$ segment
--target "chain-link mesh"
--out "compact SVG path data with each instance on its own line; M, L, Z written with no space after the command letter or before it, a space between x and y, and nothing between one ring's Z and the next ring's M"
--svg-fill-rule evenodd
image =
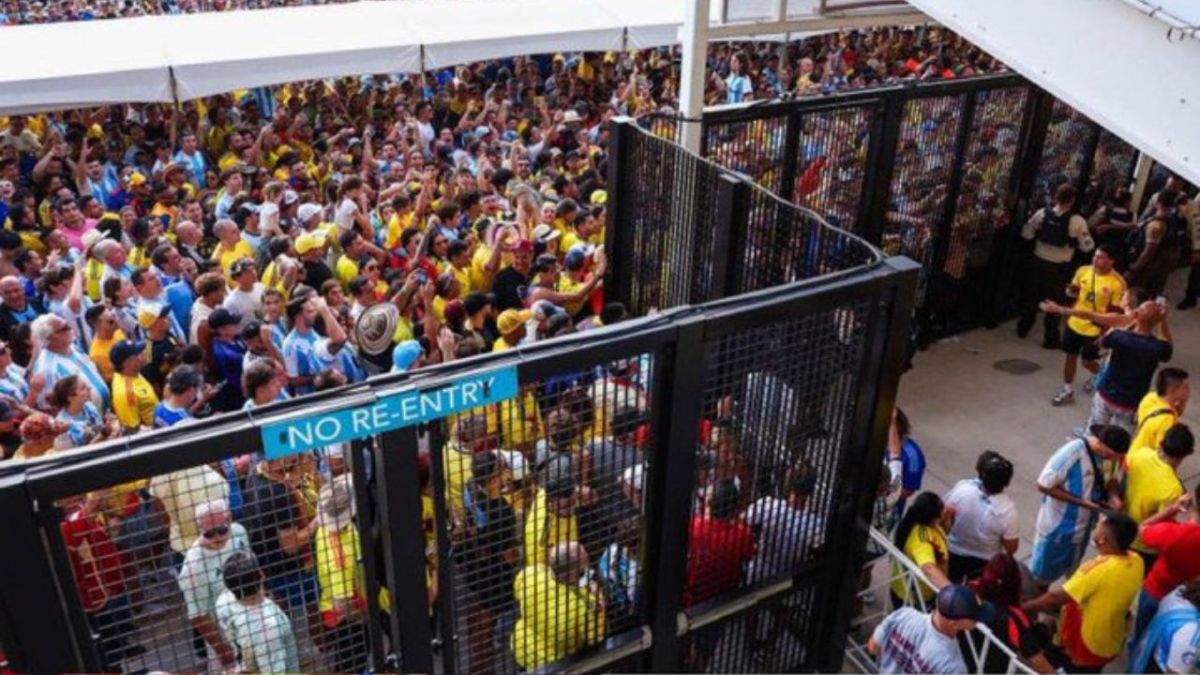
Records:
M703 418L697 457L683 606L691 617L702 615L738 589L786 580L820 558L835 511L841 472L851 454L847 446L868 309L865 303L825 310L728 335L713 343L703 391ZM755 671L768 662L788 666L795 643L810 644L811 635L794 633L792 619L797 606L785 601L770 618L761 639L747 637L748 626L739 624L701 632L691 640L690 670ZM727 647L719 661L712 660L722 643Z
M906 102L899 130L899 140L889 194L889 206L883 229L882 248L890 255L905 255L922 264L922 272L917 291L918 304L924 299L933 257L938 228L944 214L955 154L963 96L945 96L913 99Z
M1090 182L1081 209L1085 215L1089 215L1112 197L1115 190L1120 187L1128 187L1132 177L1137 156L1137 150L1106 129L1102 129L1094 158Z
M709 123L705 128L704 151L705 157L723 167L750 177L755 184L775 194L781 194L788 119L787 114L746 120Z
M690 123L694 124L699 122L686 122L676 115L654 113L636 118L638 126L655 136L669 141L678 143L683 125Z
M355 489L342 446L266 462L247 454L211 465L203 464L59 500L62 517L60 531L101 666L106 671L218 671L238 668L246 672L361 672L369 666L368 614L361 563L362 549L355 510Z
M791 191L792 201L817 213L832 225L850 232L856 232L867 164L867 155L875 106L865 104L840 108L805 112L799 116L801 126L796 160L795 183ZM780 190L781 196L789 193L785 190Z
M449 604L457 642L452 642L457 671L473 673L518 672L546 667L603 644L606 638L640 626L642 499L646 462L654 455L649 439L650 397L654 360L651 354L641 354L525 384L516 399L447 420L446 439L441 449L445 479L444 504L448 519L437 532L449 542L452 585Z

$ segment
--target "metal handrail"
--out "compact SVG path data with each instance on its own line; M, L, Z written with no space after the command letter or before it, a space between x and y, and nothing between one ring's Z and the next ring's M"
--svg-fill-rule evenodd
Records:
M884 597L894 581L903 579L909 598L916 598L916 607L923 612L927 611L924 596L920 591L921 585L932 585L924 572L889 540L887 536L872 527L869 532L872 547L882 552L882 556L873 560L872 564L883 561L889 564L889 573L883 581L859 592L858 597L862 600L868 593L880 591ZM998 638L984 624L978 624L974 632L982 636L982 641L968 640L964 641L971 653L975 666L974 673L984 673L986 660L992 649L998 649L1008 658L1009 666L1005 672L1011 674L1015 673L1030 674L1037 672L1027 664L1008 646ZM857 673L877 673L875 658L867 651L865 641L860 642L856 634L850 633L847 640L846 661ZM859 617L860 623L872 625L883 619L888 613L885 603L883 611L865 613Z

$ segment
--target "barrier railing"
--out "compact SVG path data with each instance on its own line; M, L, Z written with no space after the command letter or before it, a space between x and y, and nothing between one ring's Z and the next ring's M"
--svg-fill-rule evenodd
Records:
M1080 194L1077 209L1089 217L1117 187L1130 183L1137 157L1135 149L1067 105L1013 73L956 80L914 83L786 101L715 107L704 112L701 155L795 204L812 209L823 221L860 236L890 255L906 255L922 264L914 340L920 343L1015 316L1016 284L1027 245L1019 237L1020 224L1047 203L1058 185L1072 183ZM639 117L638 125L673 141L681 124L696 123L658 113Z
M873 575L871 584L856 595L863 612L854 619L860 630L850 634L845 653L846 663L856 673L877 673L875 657L869 655L866 646L872 628L890 613L887 598L894 582L899 580L905 585L906 596L916 600L915 607L923 612L929 611L921 588L929 586L929 581L923 571L897 548L883 533L871 527L868 549L877 555L868 566L883 565L889 571L881 577ZM987 666L996 662L994 654L1000 654L1006 665L1005 673L1032 674L1036 672L984 625L978 624L968 640L960 640L959 645L968 651L968 662L973 668L970 672L982 674L1001 671L989 670Z

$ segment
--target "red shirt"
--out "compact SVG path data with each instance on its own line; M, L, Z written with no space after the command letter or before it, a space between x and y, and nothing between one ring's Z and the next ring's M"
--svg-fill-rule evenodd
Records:
M77 510L66 517L62 523L61 528L85 611L90 613L102 609L110 599L118 597L124 593L123 556L114 544L103 523L97 518L83 515Z
M702 517L694 517L690 527L691 536L684 594L684 608L704 602L738 585L744 565L753 557L755 550L754 536L750 528L740 521L726 521Z
M1150 526L1145 530L1143 538L1147 545L1159 553L1158 560L1147 575L1144 588L1155 600L1160 600L1181 583L1200 576L1200 526L1192 523L1161 522Z

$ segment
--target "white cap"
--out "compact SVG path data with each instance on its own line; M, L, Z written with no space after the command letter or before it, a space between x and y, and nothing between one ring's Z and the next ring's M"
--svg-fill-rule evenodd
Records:
M641 463L628 468L622 473L622 484L630 487L636 490L641 491L644 485L644 467Z
M305 203L298 208L297 215L298 219L301 224L306 223L312 218L322 212L322 208L320 205L312 203Z

